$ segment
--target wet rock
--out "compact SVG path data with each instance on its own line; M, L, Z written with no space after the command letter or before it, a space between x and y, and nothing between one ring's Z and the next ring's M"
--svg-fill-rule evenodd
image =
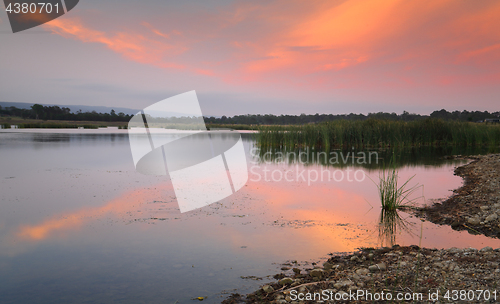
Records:
M324 272L322 269L314 269L310 272L310 276L313 277L321 278L323 276Z
M293 279L289 278L284 278L278 281L280 282L277 282L281 285L288 285L293 283L294 282Z
M264 285L262 288L264 292L269 293L273 292L274 290L274 288L272 286L268 285Z

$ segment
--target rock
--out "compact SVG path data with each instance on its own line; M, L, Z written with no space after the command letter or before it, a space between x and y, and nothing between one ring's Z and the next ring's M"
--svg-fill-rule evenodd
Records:
M281 270L286 271L291 269L288 267L281 267Z
M479 225L480 223L480 219L477 217L472 217L468 219L467 222L472 225Z
M489 209L489 206L482 206L479 208L483 211L485 211Z
M359 260L357 256L352 256L350 260L354 262L358 261Z
M345 280L343 281L338 281L338 282L334 284L334 287L337 289L341 289L339 288L350 286L355 284L351 281L349 280Z
M488 246L483 248L479 251L482 252L492 252L493 250L493 248Z
M377 263L379 264L372 265L367 268L372 272L381 271L385 271L387 269L385 263Z
M264 285L262 288L264 292L269 293L274 291L274 288L272 286L268 285Z
M289 278L284 278L278 281L280 282L277 282L281 285L287 285L293 283L293 279Z
M295 274L300 274L301 272L302 271L298 268L294 268L292 269Z
M324 272L322 269L314 269L309 273L311 277L315 277L320 278L323 276Z
M356 274L361 275L367 275L370 271L366 268L361 268L357 270L356 269Z
M498 217L496 213L492 213L494 214L491 214L485 218L485 222L489 222L497 220Z
M326 270L331 270L333 266L331 263L327 262L323 263L323 268Z

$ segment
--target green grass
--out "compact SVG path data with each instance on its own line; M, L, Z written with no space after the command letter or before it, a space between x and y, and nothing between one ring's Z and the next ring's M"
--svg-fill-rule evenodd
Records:
M453 146L500 145L500 125L454 121L447 121L429 118L429 119L408 122L370 119L362 121L339 120L315 124L279 126L265 126L259 127L259 133L257 137L258 144L262 147L285 147L289 148L306 147L313 147L328 150L332 148L344 148L349 147L370 148L434 146Z
M382 169L379 176L379 181L377 186L382 209L388 211L395 211L401 209L407 209L412 208L416 200L421 197L411 198L415 191L422 186L417 185L410 187L409 184L414 176L413 176L400 185L399 181L398 170L396 169L394 157L391 162L390 169Z

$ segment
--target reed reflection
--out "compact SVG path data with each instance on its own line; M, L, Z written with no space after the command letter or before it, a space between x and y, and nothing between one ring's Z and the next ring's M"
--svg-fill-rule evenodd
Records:
M399 212L396 210L390 210L382 209L380 213L378 224L378 235L380 246L383 247L385 246L390 247L397 244L397 236L405 233L413 237L416 235L413 231L415 224L408 221L400 216Z

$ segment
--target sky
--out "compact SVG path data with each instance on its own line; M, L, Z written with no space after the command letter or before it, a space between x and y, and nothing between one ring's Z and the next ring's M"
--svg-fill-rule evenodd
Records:
M411 0L317 1L275 0L258 1L206 0L165 1L155 0L134 1L130 0L110 1L82 0L75 8L66 14L41 26L13 34L3 5L0 14L0 101L76 105L93 105L141 109L160 100L195 89L204 115L277 114L328 114L385 112L430 114L434 110L461 110L500 111L500 0L471 1L467 0Z

